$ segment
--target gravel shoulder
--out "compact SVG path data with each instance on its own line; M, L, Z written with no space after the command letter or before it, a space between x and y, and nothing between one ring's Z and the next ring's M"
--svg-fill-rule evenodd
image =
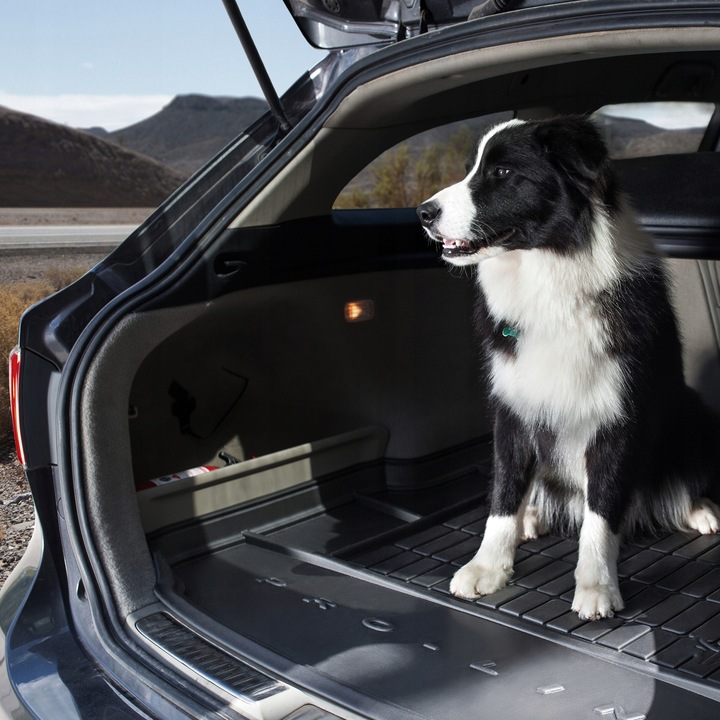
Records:
M70 225L92 225L137 224L145 220L155 208L16 208L0 207L0 225L19 226Z
M0 446L0 585L3 584L23 554L32 534L35 518L32 498L25 474L16 457L14 448L10 445Z
M0 226L40 226L141 224L152 212L154 208L14 208L0 207ZM36 254L30 255L22 255L18 253L6 254L0 253L0 285L40 279L47 272L60 268L77 270L79 275L98 264L108 254L104 252L85 253L77 252L66 252L45 256Z
M35 521L33 501L24 471L17 460L14 447L11 443L0 443L0 586L4 583L12 570L21 558L31 537ZM153 210L149 208L0 208L0 225L47 225L122 224L141 223ZM105 253L62 253L46 257L36 254L25 256L15 254L0 257L0 285L18 282L41 280L47 271L72 270L79 275L93 267L105 257Z
M28 256L24 255L0 256L0 285L28 281L41 280L48 271L73 270L78 277L95 266L105 257L108 253L58 253L48 257L37 255Z

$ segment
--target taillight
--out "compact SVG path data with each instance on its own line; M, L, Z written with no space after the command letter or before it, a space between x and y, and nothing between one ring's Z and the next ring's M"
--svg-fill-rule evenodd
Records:
M19 410L19 387L20 373L21 355L19 347L15 347L12 351L9 358L9 375L11 418L17 456L21 465L25 466L25 454L20 425Z

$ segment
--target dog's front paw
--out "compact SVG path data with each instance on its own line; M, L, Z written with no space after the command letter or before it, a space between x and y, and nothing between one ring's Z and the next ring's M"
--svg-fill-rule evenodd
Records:
M585 620L597 620L612 617L615 611L621 610L624 606L621 595L617 589L606 585L597 585L589 587L581 587L577 585L572 605L572 610L578 613L579 618Z
M506 585L509 578L510 572L500 567L487 566L478 564L471 561L457 571L450 582L450 590L453 595L467 599L472 599L482 596L492 594Z

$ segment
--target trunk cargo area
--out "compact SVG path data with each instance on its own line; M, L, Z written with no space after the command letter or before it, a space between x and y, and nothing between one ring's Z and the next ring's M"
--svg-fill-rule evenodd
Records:
M513 579L506 588L471 603L449 595L449 578L477 551L484 529L492 443L487 440L423 459L423 484L401 487L408 468L383 461L369 462L208 517L203 523L182 523L150 536L159 572L161 598L179 617L188 616L227 647L254 647L260 663L268 651L285 662L283 673L320 693L340 698L372 717L469 717L562 717L669 718L693 712L712 717L720 688L720 535L675 534L630 539L621 548L619 571L625 608L613 618L587 623L571 611L578 539L547 535L518 546ZM389 490L387 476L397 480Z
M716 717L720 691L720 537L685 534L630 538L622 544L619 571L625 608L613 618L587 623L571 611L578 538L548 535L518 546L511 584L494 594L468 602L449 594L450 577L477 551L484 531L492 460L491 424L472 331L473 285L437 267L401 268L315 278L228 292L208 307L150 308L120 329L96 371L96 394L88 394L87 417L108 415L105 390L117 382L117 367L125 368L130 401L129 454L99 458L93 476L102 487L123 466L133 496L114 483L115 494L91 493L99 504L94 522L117 541L108 545L108 566L121 591L140 586L144 594L128 595L128 618L139 634L207 677L227 672L229 692L236 692L234 662L267 674L260 685L277 678L354 716L381 720L495 718L569 718L664 719ZM716 261L677 259L672 262L679 320L685 331L686 378L715 406L720 386L715 329L716 311L707 293L720 271ZM127 523L119 522L118 499L136 516L148 562L140 584L137 561L129 561ZM372 323L347 324L339 311L347 300L373 298L378 311ZM219 469L154 485L159 476L203 465ZM118 416L127 411L124 395L112 393ZM111 448L105 425L87 423ZM221 452L240 460L224 467ZM86 447L96 447L100 439L88 434Z

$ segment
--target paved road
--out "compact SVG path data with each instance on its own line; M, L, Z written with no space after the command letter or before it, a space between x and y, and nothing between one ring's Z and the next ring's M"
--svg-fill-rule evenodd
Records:
M0 226L0 255L5 254L44 252L90 252L103 251L108 252L120 243L135 229L136 225L98 225L96 226Z

